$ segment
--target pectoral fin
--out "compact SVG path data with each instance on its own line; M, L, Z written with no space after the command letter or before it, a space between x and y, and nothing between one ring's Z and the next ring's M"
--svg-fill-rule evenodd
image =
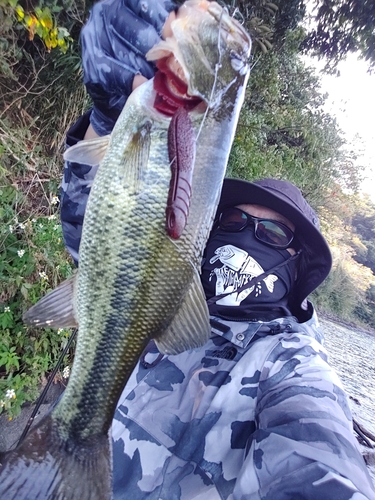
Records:
M75 145L67 149L64 154L64 160L83 164L92 166L100 164L108 147L110 139L110 134L102 137L88 140L84 140L79 142Z
M75 282L77 274L65 281L41 299L23 315L23 320L28 326L58 328L69 328L78 326L74 311L74 294Z
M168 329L155 339L158 348L162 353L169 354L175 354L204 345L209 339L211 330L209 320L209 313L204 292L201 283L200 276L196 273L194 281L185 296L182 304Z

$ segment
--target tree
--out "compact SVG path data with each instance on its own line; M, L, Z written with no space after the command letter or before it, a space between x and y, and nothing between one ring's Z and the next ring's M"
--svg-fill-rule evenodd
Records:
M355 251L354 257L356 261L370 268L375 274L375 205L366 197L356 199L355 206L355 211L352 218L352 223L353 229L357 236L353 238L352 246Z
M260 58L253 69L231 156L229 175L250 179L265 177L285 178L298 185L315 207L326 204L335 192L343 188L356 189L360 178L360 171L353 167L352 154L343 148L344 138L334 118L322 110L325 97L319 86L319 80L313 69L305 66L298 53L299 43L304 32L300 29L287 33L283 45Z
M300 50L327 59L326 70L333 71L340 60L344 59L349 52L356 52L369 62L370 69L375 69L375 4L373 0L316 0L312 2L308 0L274 0L270 2L266 0L255 0L250 3L240 0L227 1L225 1L229 9L241 12L245 27L249 30L254 42L254 53L265 53L273 47L280 48L283 44L289 31L294 30L303 25L305 30L305 36L300 45Z
M370 69L375 70L375 2L372 0L316 0L315 4L316 10L313 16L313 20L314 26L308 34L302 45L304 49L309 51L316 55L328 58L328 68L334 69L339 61L343 59L350 52L359 52L365 60L369 62Z

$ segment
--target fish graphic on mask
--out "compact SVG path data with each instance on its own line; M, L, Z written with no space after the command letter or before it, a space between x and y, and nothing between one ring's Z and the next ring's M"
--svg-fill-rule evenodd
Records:
M224 297L216 302L220 305L234 306L238 305L255 290L256 297L262 293L262 282L267 288L268 292L272 293L274 289L274 284L278 279L277 275L270 274L260 282L238 293L235 291L254 278L264 273L264 270L260 264L244 250L232 245L227 245L216 248L214 255L210 260L210 264L220 261L223 265L215 268L211 271L211 279L216 275L215 295L227 294L229 292L233 291L233 293Z

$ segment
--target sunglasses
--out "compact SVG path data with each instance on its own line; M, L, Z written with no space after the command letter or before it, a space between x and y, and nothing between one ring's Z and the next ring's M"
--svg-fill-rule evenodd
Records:
M223 230L229 232L241 232L248 224L253 224L255 237L261 242L278 249L285 249L289 247L294 237L294 232L281 222L273 220L254 217L241 210L241 209L232 207L223 210L219 217L219 227Z

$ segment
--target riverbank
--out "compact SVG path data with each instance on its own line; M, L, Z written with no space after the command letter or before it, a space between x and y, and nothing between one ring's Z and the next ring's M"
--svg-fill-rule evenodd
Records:
M353 328L358 331L371 335L375 336L375 329L371 329L367 326L357 324L343 319L329 312L324 311L320 309L317 313L319 318L332 322L349 329Z

